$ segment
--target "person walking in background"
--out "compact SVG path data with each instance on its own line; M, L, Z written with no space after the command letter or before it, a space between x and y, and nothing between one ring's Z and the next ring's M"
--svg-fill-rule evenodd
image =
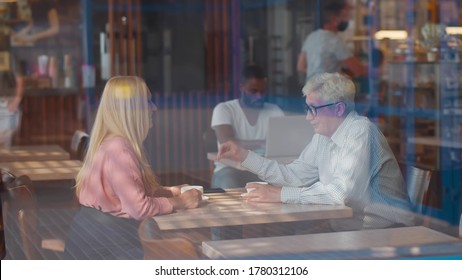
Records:
M0 146L10 147L13 141L13 136L16 131L19 131L21 126L22 112L20 105L24 94L25 87L24 70L19 67L18 63L10 63L10 70L2 71L0 70L0 140ZM8 60L13 60L13 56L10 56L8 52L3 52L0 46L0 56L7 55L9 56Z
M152 125L152 112L157 109L151 100L151 93L142 78L131 76L112 77L106 84L91 133L89 145L82 167L76 178L76 193L81 206L73 221L69 236L70 243L66 243L66 253L68 258L110 259L136 259L142 257L142 250L137 237L138 221L148 217L170 213L175 210L198 207L201 200L201 192L194 190L187 191L181 194L180 186L164 187L159 184L144 154L143 143Z
M340 72L346 73L353 78L356 78L367 74L367 68L359 59L354 56L338 33L346 30L348 26L348 21L351 16L351 11L352 7L348 0L325 0L321 2L321 21L322 27L308 35L303 44L302 49L299 55L297 65L297 71L301 72L306 74L306 81L316 74L327 72L329 73Z
M11 7L10 3L0 4L0 79L0 146L4 146L8 147L11 145L14 132L20 129L20 125L22 113L20 106L25 90L25 68L13 54L11 51L10 38L12 31L8 19L11 12Z
M276 105L265 102L266 98L265 87L266 89L266 77L262 68L256 65L249 65L244 70L243 77L243 81L240 86L241 95L239 99L224 102L220 103L214 108L212 117L211 126L215 133L220 144L230 140L238 141L240 145L263 154L269 118L284 115L283 111ZM219 162L215 162L215 169L212 178L212 188L243 187L247 182L258 181L258 177L251 173L226 166Z
M239 161L244 168L256 174L270 185L251 184L246 187L257 189L247 194L248 201L312 204L345 205L353 208L353 218L349 219L333 220L324 227L319 227L324 231L356 230L414 225L413 217L410 213L410 202L398 164L385 138L378 128L365 117L359 116L354 109L355 86L351 79L339 73L324 73L313 76L303 88L303 94L306 98L307 119L313 126L316 133L297 160L286 166L260 156L239 146L234 140L221 144L217 159L228 158ZM306 228L310 232L314 228Z
M29 9L31 14L29 21L26 26L13 35L13 44L24 45L33 44L37 42L53 38L59 34L60 26L59 17L55 1L53 0L28 0ZM27 9L27 7L19 7L23 9Z

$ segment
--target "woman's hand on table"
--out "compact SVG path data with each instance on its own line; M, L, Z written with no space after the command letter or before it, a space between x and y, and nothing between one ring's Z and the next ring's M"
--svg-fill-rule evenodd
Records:
M164 186L156 191L155 195L153 196L160 197L175 197L180 196L181 192L181 188L185 186L189 186L189 184L181 184L183 185L173 186Z
M174 197L182 195L181 194L181 188L185 186L189 186L189 184L183 184L181 185L180 185L168 187L170 191Z
M192 189L183 193L178 196L173 196L175 197L168 198L170 202L173 206L174 210L183 209L189 209L196 208L199 206L202 199L202 194L199 190L193 189Z

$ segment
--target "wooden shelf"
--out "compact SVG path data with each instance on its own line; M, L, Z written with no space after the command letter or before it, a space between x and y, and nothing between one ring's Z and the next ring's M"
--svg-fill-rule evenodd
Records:
M414 137L412 138L408 138L408 142L416 144L432 146L439 147L451 148L462 149L462 142L457 142L441 140L437 138L433 137Z

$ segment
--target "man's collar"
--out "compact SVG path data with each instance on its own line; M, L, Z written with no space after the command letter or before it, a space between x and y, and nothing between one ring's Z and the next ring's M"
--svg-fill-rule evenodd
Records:
M343 145L346 134L347 134L349 125L358 115L356 111L351 111L336 130L332 136L331 139L337 146L339 146Z

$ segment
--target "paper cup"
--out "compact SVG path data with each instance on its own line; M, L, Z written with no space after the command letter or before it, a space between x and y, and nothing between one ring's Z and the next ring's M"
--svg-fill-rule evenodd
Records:
M183 193L187 191L192 189L196 189L200 191L203 195L203 186L195 185L191 185L187 186L183 186L181 189L181 193Z

